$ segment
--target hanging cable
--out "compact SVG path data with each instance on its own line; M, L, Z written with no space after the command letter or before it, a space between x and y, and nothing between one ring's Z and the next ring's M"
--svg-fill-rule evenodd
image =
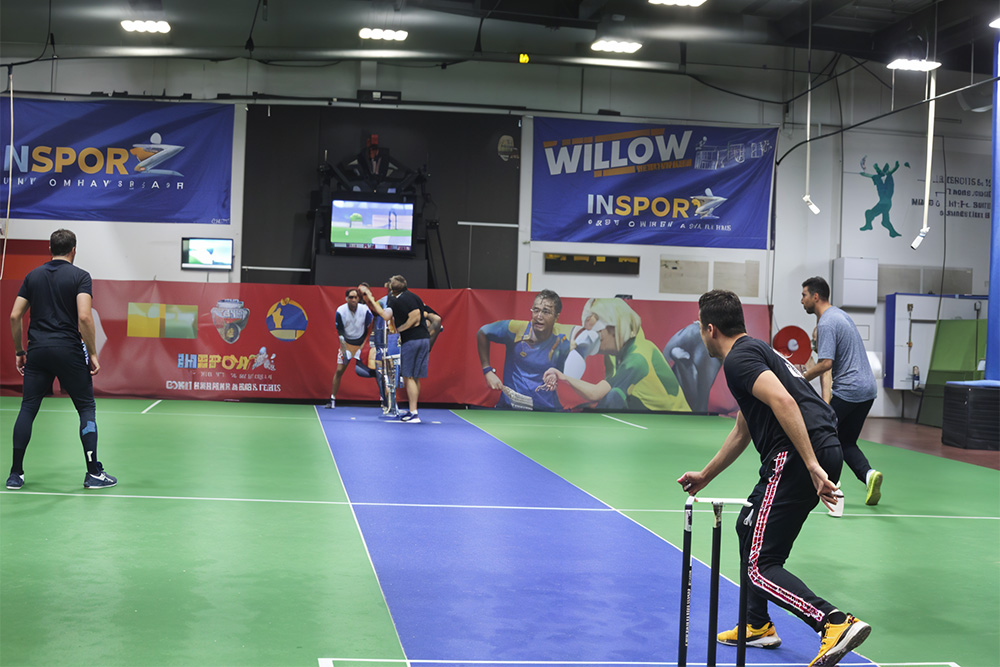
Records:
M8 64L8 86L10 110L10 127L8 177L8 193L6 207L6 211L3 228L3 247L0 251L0 280L2 280L4 273L7 244L9 237L9 233L11 202L13 186L13 179L12 175L13 167L14 134L13 83L13 66Z
M943 181L942 214L942 256L941 275L939 287L939 299L936 319L940 323L944 288L945 276L945 271L947 259L947 229L948 207L948 184L945 137L941 135L942 153ZM978 355L978 346L974 354Z

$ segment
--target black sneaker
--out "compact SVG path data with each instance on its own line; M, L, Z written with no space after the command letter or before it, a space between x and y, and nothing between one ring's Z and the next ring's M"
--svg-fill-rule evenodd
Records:
M421 423L420 419L417 412L408 412L400 417L400 421L407 423Z
M7 480L6 485L7 489L15 490L19 490L23 486L24 482L24 474L11 473Z
M96 475L88 472L84 481L84 488L92 489L107 488L113 487L118 483L116 478L105 473L102 466L98 462L99 474Z

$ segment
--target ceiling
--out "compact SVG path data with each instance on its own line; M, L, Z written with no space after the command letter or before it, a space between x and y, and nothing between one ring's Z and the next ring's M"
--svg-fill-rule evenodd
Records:
M223 59L247 57L278 63L356 60L389 60L436 65L472 60L515 62L522 51L535 63L600 66L611 61L627 61L630 67L670 71L686 64L688 48L717 44L746 44L807 48L811 35L812 49L883 63L890 61L894 49L910 44L921 53L936 53L947 69L991 75L991 47L997 33L986 24L1000 15L1000 0L708 0L699 8L668 7L637 0L0 0L0 53L5 61L57 56L61 58L122 57L136 56ZM643 47L632 56L605 54L600 62L589 46L599 36L627 38L643 42ZM122 18L165 19L173 25L167 35L127 33L118 24ZM365 26L404 29L410 33L406 42L378 42L358 38L358 29Z

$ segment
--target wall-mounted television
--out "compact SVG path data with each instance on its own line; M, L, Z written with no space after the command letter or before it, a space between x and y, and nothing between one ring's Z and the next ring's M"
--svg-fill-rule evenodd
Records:
M191 237L182 239L181 250L181 269L231 271L233 267L233 239L215 238L200 238Z
M333 194L330 210L329 244L332 252L344 251L413 253L414 204L412 199L399 195L351 192Z

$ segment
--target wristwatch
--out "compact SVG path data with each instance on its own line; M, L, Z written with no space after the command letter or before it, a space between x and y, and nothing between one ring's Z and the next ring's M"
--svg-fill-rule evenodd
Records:
M483 375L485 375L491 372L495 373L496 369L491 366L485 366L487 367L483 367L482 372L483 370Z
M23 356L26 356L26 351L16 351L15 355L19 357Z

